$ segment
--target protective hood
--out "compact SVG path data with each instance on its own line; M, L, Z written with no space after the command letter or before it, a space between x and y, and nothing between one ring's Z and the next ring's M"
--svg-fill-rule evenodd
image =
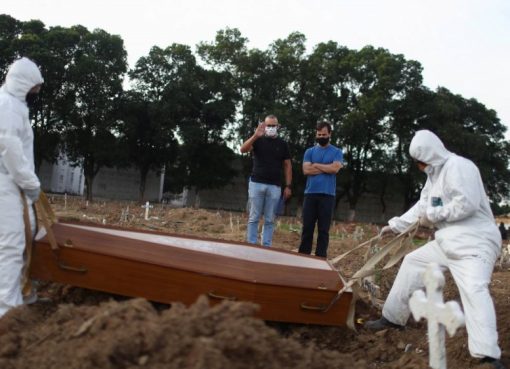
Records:
M4 87L6 91L22 101L24 101L27 94L33 87L44 82L40 71L36 64L26 57L17 60L10 66L6 76Z
M451 154L445 147L441 140L433 133L427 130L421 130L416 132L412 140L409 148L409 152L412 158L434 167L444 164Z

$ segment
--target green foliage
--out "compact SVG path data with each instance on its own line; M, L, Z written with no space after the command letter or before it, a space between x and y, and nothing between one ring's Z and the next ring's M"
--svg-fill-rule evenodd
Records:
M16 57L17 53L13 46L13 43L20 34L21 32L22 22L19 21L8 15L4 14L0 14L0 76L3 80L7 71L8 67Z
M118 131L115 119L122 91L122 80L127 68L126 52L121 38L101 30L95 30L91 32L81 28L74 28L79 34L79 39L72 59L68 67L68 77L64 84L64 91L63 98L69 106L69 111L65 112L65 150L71 162L83 165L87 195L87 199L92 200L92 193L93 181L100 168L105 166L109 167L114 166L119 159L118 143L114 133Z
M164 49L153 47L148 56L140 59L129 75L135 80L135 88L145 100L158 107L160 112L159 119L160 130L170 140L168 133L176 134L182 144L173 160L167 160L168 185L174 188L185 187L193 188L197 192L206 188L215 188L227 184L236 172L232 168L234 153L226 146L224 135L226 126L232 122L236 108L237 96L231 74L226 71L207 70L198 65L195 57L189 48L184 45L174 44Z
M140 176L140 182L139 201L144 201L146 179L150 170L159 171L165 166L173 162L177 153L177 141L175 137L172 124L166 119L159 103L145 100L142 94L133 90L125 94L122 100L119 112L119 135L121 151L126 159L125 165L135 166L139 170Z
M491 206L493 213L496 216L505 216L509 214L510 214L510 204L505 203L503 204L498 204L492 203Z

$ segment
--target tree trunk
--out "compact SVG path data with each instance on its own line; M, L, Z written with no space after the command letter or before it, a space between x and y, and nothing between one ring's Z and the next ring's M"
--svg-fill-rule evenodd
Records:
M93 200L93 184L95 177L99 171L100 167L95 166L93 161L91 160L87 160L85 159L83 163L83 167L85 180L86 192L86 200L90 201L91 203Z
M347 219L349 222L353 222L355 218L356 214L356 209L354 208L350 208L348 214L348 219Z
M348 200L349 206L348 219L346 219L350 222L354 221L356 213L356 208L359 196L358 196L354 193L348 193Z
M381 190L379 193L379 199L381 206L381 211L380 222L384 223L386 220L386 207L387 209L385 198L387 185L387 181L385 177L382 187L381 185Z
M195 186L194 192L195 196L194 197L194 203L193 207L196 209L200 208L200 201L199 192L197 188Z
M146 181L148 173L149 170L146 168L144 168L140 170L140 177L139 194L139 198L140 202L144 203L145 201L145 197L144 199L146 186Z
M93 193L92 189L93 185L94 177L93 175L89 175L85 174L85 188L86 200L90 201L91 203L93 200Z

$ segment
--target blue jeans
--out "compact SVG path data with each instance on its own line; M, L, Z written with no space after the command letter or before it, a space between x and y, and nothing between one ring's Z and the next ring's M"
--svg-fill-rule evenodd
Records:
M264 223L262 235L262 245L267 246L271 246L272 242L272 237L274 229L274 222L276 209L281 195L281 187L274 185L254 182L250 181L248 193L249 195L249 217L247 229L247 242L254 244L257 244L258 236L258 228L259 220L262 215L264 216Z

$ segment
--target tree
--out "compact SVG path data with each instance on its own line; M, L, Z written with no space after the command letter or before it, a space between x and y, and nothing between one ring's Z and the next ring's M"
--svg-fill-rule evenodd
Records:
M510 173L508 169L509 153L509 144L504 137L506 129L501 123L495 111L487 109L484 105L474 99L465 100L462 96L454 94L444 88L439 88L434 92L421 86L408 95L395 110L391 126L392 133L398 143L393 156L398 168L397 173L403 180L405 185L405 208L409 208L417 200L425 179L424 175L418 172L411 160L408 153L410 141L418 129L429 129L438 135L448 150L472 160L479 168L493 206L508 196Z
M432 101L431 112L421 122L420 128L429 129L437 134L449 150L472 160L479 168L489 196L493 203L497 203L508 196L510 175L508 165L510 156L509 145L504 136L507 128L501 123L495 111L488 109L475 99L466 100L462 96L453 94L445 88L438 88Z
M171 144L170 150L174 154L167 157L164 163L166 167L165 178L165 190L169 189L169 181L173 182L170 187L174 191L182 190L184 183L183 172L181 166L179 143L176 141L178 125L188 112L183 109L180 101L188 96L187 92L176 89L172 86L180 84L180 80L186 77L195 66L196 62L188 46L179 44L174 44L164 49L156 46L152 47L148 55L140 58L129 74L134 86L133 90L145 104L147 110L146 114L151 126L158 129L148 129L144 142L157 141L162 145L163 143L156 137L151 137L158 135L165 137L166 142ZM146 162L138 164L141 176L144 176L144 168L153 157L155 161L150 165L162 165L158 156L154 157L148 153ZM143 146L140 150L147 150L148 146Z
M134 80L136 90L140 92L145 99L157 105L160 112L159 118L166 120L165 124L161 123L160 127L175 133L181 143L176 163L167 163L167 174L179 173L169 180L174 188L181 186L193 188L196 193L205 188L214 188L227 184L235 172L231 167L234 156L225 143L225 127L233 121L237 98L230 73L223 71L207 70L198 65L195 57L187 45L174 44L164 49L153 47L147 57L141 58L130 75Z
M402 210L406 210L412 206L418 199L424 182L424 176L416 167L409 155L409 144L417 129L422 126L427 119L433 109L432 105L434 97L434 93L427 88L422 86L418 86L407 93L405 97L397 102L392 114L388 128L392 137L394 143L388 152L386 166L386 172L398 176L403 186L403 191L404 201Z
M13 42L17 39L21 32L22 26L22 22L17 20L9 15L4 14L0 14L0 76L2 81L4 80L9 66L14 60L17 54L13 47Z
M24 41L22 47L18 46L21 55L26 55L35 61L40 67L45 81L35 105L30 111L35 136L34 145L35 163L37 171L43 161L53 163L58 156L62 154L62 134L65 128L68 112L73 109L73 101L64 86L68 85L69 71L80 38L80 34L77 29L73 29L58 27L53 27L46 31L42 31L39 38L28 37L31 41ZM28 28L34 29L34 26Z
M122 80L127 68L125 49L121 38L98 29L91 32L82 27L73 27L81 36L68 71L68 78L64 84L64 100L73 105L66 115L65 140L65 150L71 162L83 165L86 188L86 198L91 201L93 197L92 191L94 178L100 169L105 166L110 167L114 165L119 155L117 150L118 144L117 138L118 132L117 122L115 116L122 90Z
M183 186L194 190L196 197L201 190L218 188L228 184L236 173L233 167L235 155L225 142L225 128L232 123L236 111L237 95L228 72L221 72L206 70L196 64L194 68L188 68L179 81L170 86L166 93L174 99L180 117L178 134L182 141L179 164Z
M120 118L122 121L120 128L120 135L122 151L127 153L127 163L138 168L140 175L140 180L139 197L140 201L144 201L146 179L150 170L160 171L166 165L170 167L176 157L178 144L171 124L166 124L165 114L160 109L161 105L153 101L146 100L141 93L134 90L125 94L122 100Z
M360 197L367 189L367 173L375 171L384 164L385 153L392 147L392 138L388 131L389 120L396 103L405 97L409 89L421 83L421 67L418 62L406 61L402 55L394 55L383 49L375 49L371 47L366 47L351 55L349 71L343 86L348 92L347 97L348 112L343 117L338 131L346 149L345 158L347 162L343 175L347 177L345 188L350 210L349 220L354 219L356 205Z

